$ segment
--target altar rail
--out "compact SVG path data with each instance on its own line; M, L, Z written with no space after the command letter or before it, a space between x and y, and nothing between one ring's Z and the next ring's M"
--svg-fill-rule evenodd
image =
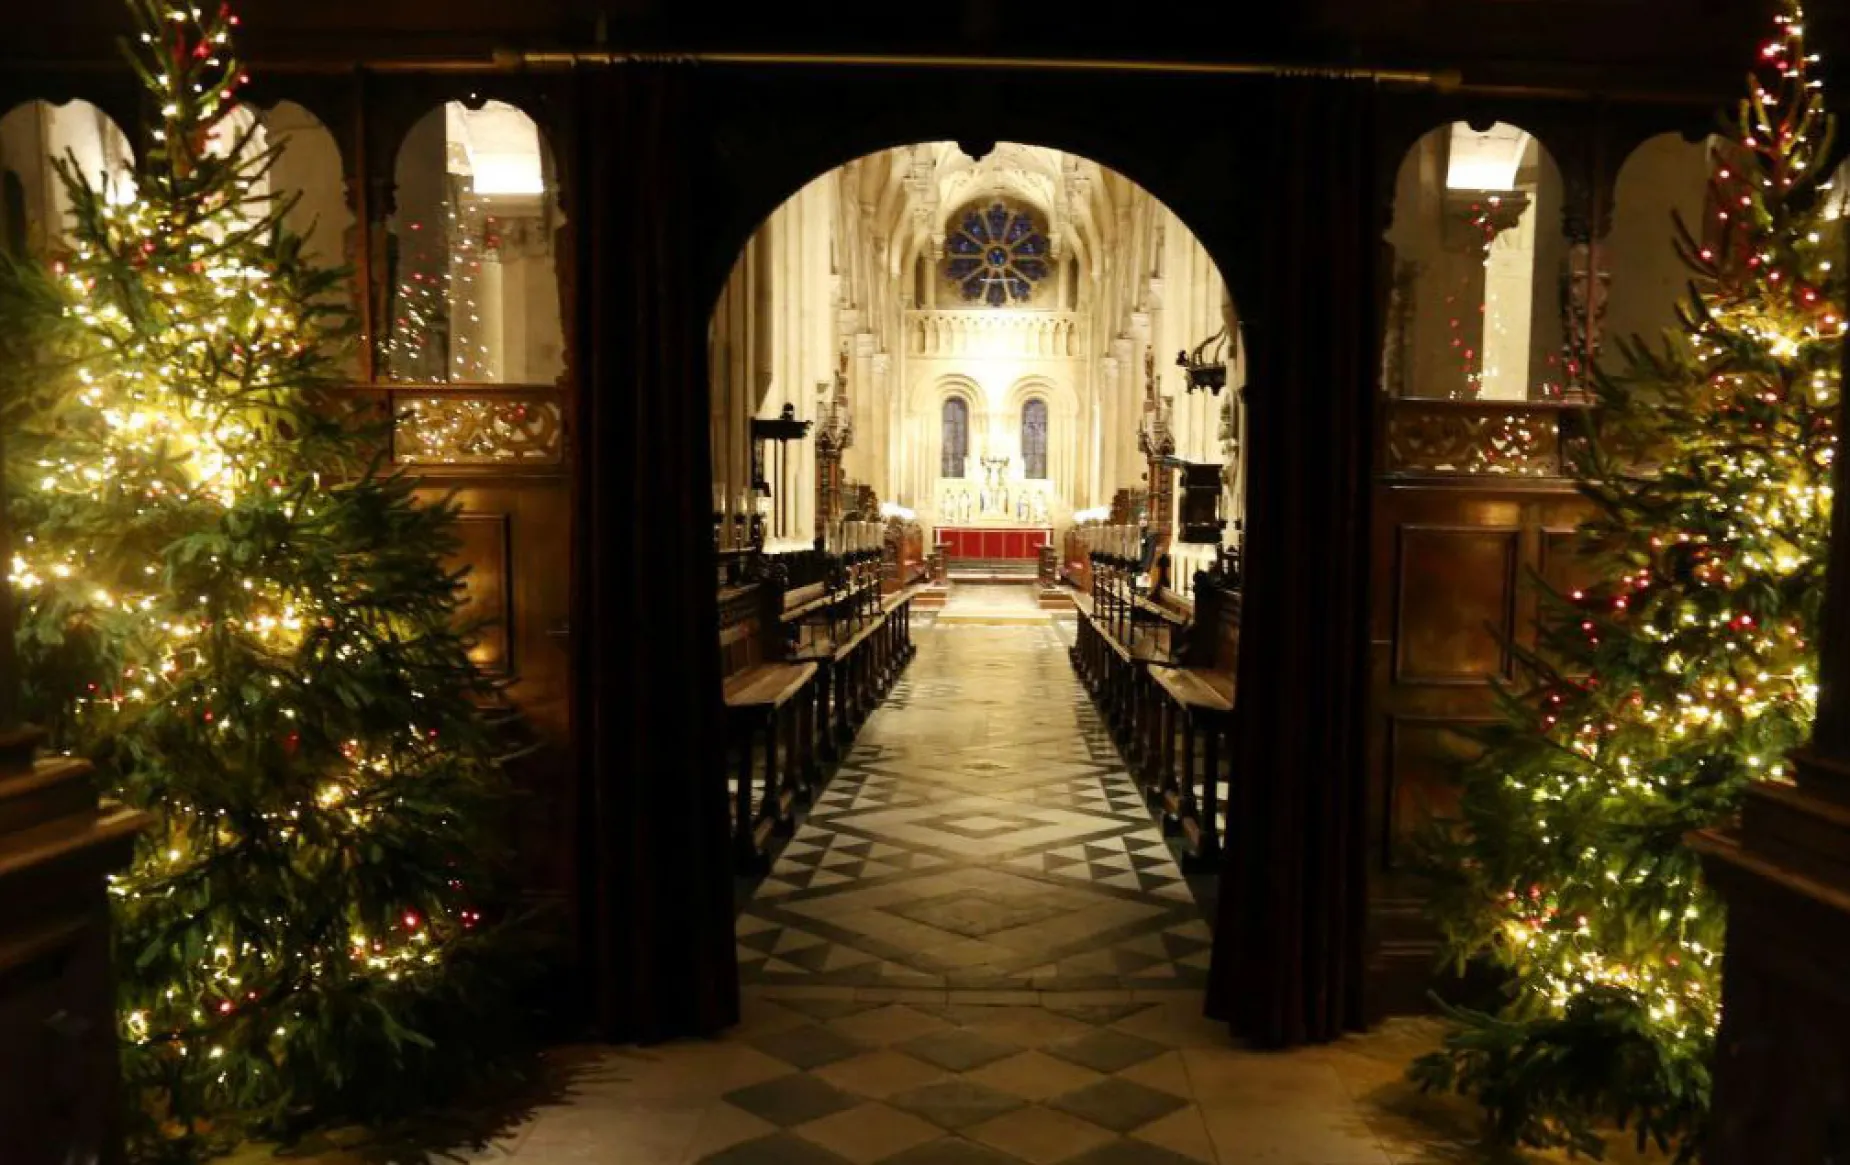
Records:
M998 312L986 310L915 310L904 313L905 351L913 357L939 358L1007 356L1057 359L1082 357L1087 350L1085 318L1076 312Z

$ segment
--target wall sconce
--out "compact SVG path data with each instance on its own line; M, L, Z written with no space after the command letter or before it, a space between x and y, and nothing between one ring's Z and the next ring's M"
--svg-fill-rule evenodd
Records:
M1227 355L1231 346L1228 328L1224 325L1218 332L1204 340L1190 351L1179 353L1176 363L1185 371L1188 393L1206 389L1218 397L1227 381Z

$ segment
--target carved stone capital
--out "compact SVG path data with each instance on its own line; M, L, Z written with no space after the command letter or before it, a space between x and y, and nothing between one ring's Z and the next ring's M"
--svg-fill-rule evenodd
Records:
M877 346L877 338L873 333L862 331L853 335L853 351L856 358L861 359L871 358L875 353Z

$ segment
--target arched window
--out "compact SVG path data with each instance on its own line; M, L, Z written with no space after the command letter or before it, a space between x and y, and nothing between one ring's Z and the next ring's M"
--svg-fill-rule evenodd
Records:
M431 111L410 129L398 155L386 294L386 328L378 366L385 379L402 382L552 384L563 369L563 340L552 244L558 224L550 155L533 119L514 106L492 100L475 109L453 101Z
M945 273L965 300L995 307L1030 300L1035 286L1050 273L1050 243L1030 212L997 202L967 211L945 241Z
M1581 374L1564 362L1564 353L1579 348L1565 329L1562 290L1571 273L1569 246L1560 226L1566 190L1559 169L1537 138L1517 126L1499 122L1481 130L1462 121L1437 128L1422 137L1403 159L1397 179L1394 221L1388 237L1396 252L1384 363L1387 394L1396 396L1472 400L1517 400L1558 398Z
M1032 479L1047 479L1047 450L1048 416L1046 401L1038 398L1027 400L1023 407L1021 422L1020 446L1025 468L1025 477Z
M52 159L69 159L83 179L117 205L134 201L134 161L128 138L100 108L80 99L59 106L35 99L0 113L0 170L10 174L4 220L7 243L44 257L62 248L69 238L71 199Z
M945 478L964 478L968 447L968 404L960 397L950 397L944 403L942 411L942 437L941 476Z

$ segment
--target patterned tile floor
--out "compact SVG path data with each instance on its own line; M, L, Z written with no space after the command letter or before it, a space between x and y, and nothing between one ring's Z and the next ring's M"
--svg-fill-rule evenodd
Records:
M1181 870L1080 687L1054 626L939 623L920 630L920 654L876 712L738 920L738 951L746 983L1059 991L1203 984L1211 937Z
M474 1135L451 1159L545 1165L1113 1165L1463 1165L1526 1160L1478 1149L1475 1115L1456 1098L1419 1096L1402 1078L1408 1060L1435 1045L1439 1030L1430 1020L1400 1020L1334 1045L1279 1054L1244 1051L1200 1011L1208 936L1181 877L1072 678L1059 627L932 626L921 620L918 656L738 922L740 953L747 964L742 1023L722 1038L639 1049L561 1048L550 1054L552 1098ZM321 1165L354 1165L377 1157L345 1150L307 1158Z

